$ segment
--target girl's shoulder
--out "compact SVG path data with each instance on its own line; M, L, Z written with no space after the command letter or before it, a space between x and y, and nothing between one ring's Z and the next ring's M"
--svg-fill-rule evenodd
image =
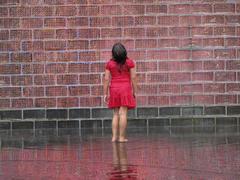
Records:
M107 61L105 67L106 69L110 69L114 64L116 62L112 59L111 59Z
M127 66L130 68L131 68L135 67L135 63L134 60L133 60L129 58L127 58L126 61Z

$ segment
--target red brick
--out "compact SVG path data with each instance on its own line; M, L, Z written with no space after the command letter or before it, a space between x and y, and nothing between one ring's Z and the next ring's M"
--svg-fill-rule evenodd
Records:
M68 66L68 73L76 73L89 72L89 64L84 64L80 63L82 64L76 63L70 63Z
M138 16L136 17L135 18L135 25L155 25L156 23L156 17L154 16Z
M32 64L22 64L22 74L43 74L44 72L44 64L34 64L30 63Z
M68 95L71 96L83 96L90 95L90 87L88 86L69 86L68 89Z
M9 109L10 107L10 99L0 99L0 108L3 109L5 108Z
M18 99L12 99L12 107L15 108L32 108L33 106L33 99L29 99L22 98Z
M190 73L186 72L180 72L178 73L170 73L169 76L169 81L172 82L186 82L191 80L191 73L189 72Z
M78 107L79 105L79 101L78 97L67 97L65 98L57 98L57 107Z
M204 82L209 81L213 81L214 74L212 73L214 72L193 72L192 75L192 81L203 81Z
M79 9L78 11L78 15L81 16L98 16L100 13L100 7L98 6L94 6L88 5L90 6L79 6L78 9Z
M32 31L34 32L34 39L53 39L55 36L55 30L53 29L39 29L41 30L36 30Z
M238 4L236 4L236 12L239 13L240 13L240 3Z
M78 53L76 52L57 52L54 60L57 62L72 62L72 61L74 62L78 60Z
M56 40L52 41L54 40L50 41L46 41L44 42L45 44L45 50L48 50L46 51L51 50L65 50L66 48L66 41Z
M37 18L25 18L21 19L21 28L42 28L44 23L43 24L43 19Z
M149 96L148 99L148 104L151 105L159 106L160 105L168 105L170 104L170 100L169 96Z
M167 5L147 5L146 8L146 14L166 14L167 12Z
M1 0L0 3L0 5L16 5L20 4L20 0Z
M240 91L240 84L238 83L227 83L226 86L226 92L231 93L239 93Z
M137 39L135 42L135 47L138 48L146 48L147 49L152 48L156 48L157 46L157 40L155 39Z
M88 3L91 4L100 4L98 5L105 4L110 4L111 2L111 0L88 0Z
M204 61L203 64L205 70L223 70L224 68L224 61L218 60L220 61L217 60L215 61Z
M235 13L235 4L228 4L225 3L221 4L214 4L213 8L214 6L214 12L230 12Z
M22 75L20 76L11 76L11 84L14 85L25 86L25 85L29 86L27 85L32 85L33 81L33 80L32 76L26 75Z
M144 37L145 35L145 29L143 28L125 28L124 31L124 37Z
M144 51L140 51L142 50L138 51L132 50L134 51L128 51L128 56L131 60L132 59L136 60L134 59L139 60L145 60L146 54L146 52ZM110 55L109 57L111 57Z
M193 103L196 104L214 104L214 95L193 95Z
M49 63L51 64L46 64L45 67L45 72L48 73L55 73L53 74L60 73L66 73L68 69L67 68L67 64L63 63Z
M158 94L179 94L180 92L180 85L178 84L160 84L158 90Z
M48 5L61 5L65 4L65 0L44 0L44 3Z
M237 95L216 95L215 98L215 104L227 104L225 103L229 104L233 103L237 103Z
M8 8L2 7L0 7L0 17L7 17L8 15Z
M192 53L192 59L208 59L213 58L213 51L211 50L194 50Z
M190 59L190 51L186 50L171 50L169 53L169 59L175 59L173 60L180 59Z
M112 49L112 47L114 43L114 41L112 40L94 40L90 41L90 49Z
M152 71L157 71L157 62L137 62L136 66L137 68L137 72L141 72Z
M89 42L86 40L70 40L67 42L67 46L68 50L75 50L79 49L77 50L88 49L89 47Z
M84 61L88 61L86 62L91 61L95 61L99 60L99 56L100 56L97 52L93 51L89 51L85 52L79 52L79 60L80 62Z
M236 72L227 72L223 71L221 72L217 71L219 72L215 72L215 80L218 81L236 81Z
M67 74L65 75L58 75L57 78L57 84L62 85L77 84L78 82L78 75L72 74Z
M214 46L224 46L224 38L206 38L208 39L203 39L203 46L207 46L205 47L211 46L209 47Z
M224 93L225 91L225 84L221 83L207 83L205 84L204 85L204 93Z
M193 27L192 30L192 36L203 36L207 35L208 36L213 35L213 27Z
M11 54L11 62L31 62L32 60L32 54L30 53L13 53L15 54Z
M180 71L181 69L181 62L173 61L164 62L166 61L161 61L159 62L158 63L158 67L159 71Z
M198 14L207 13L212 13L212 5L210 4L191 4L191 13L200 13Z
M65 86L47 86L46 89L46 96L67 96L67 87Z
M9 62L9 54L7 53L0 53L0 60L1 58L0 65L1 63L4 64Z
M34 78L34 85L54 85L56 83L55 76L56 75L35 75Z
M185 26L195 26L201 24L201 16L180 16L179 21L180 25Z
M145 83L146 81L146 74L144 73L136 73L137 77L137 82Z
M118 37L122 37L122 32L121 28L105 28L101 29L101 37L105 38Z
M0 40L9 40L9 36L10 38L9 33L10 35L9 31L10 30L0 30Z
M237 38L227 38L225 39L226 45L226 46L230 47L231 46L240 46L240 37L235 37Z
M203 61L184 61L182 62L181 63L181 71L198 71L203 69L202 62Z
M23 6L25 7L10 7L9 10L9 15L13 17L22 17L29 16L27 17L31 16L31 8L29 7Z
M173 96L170 96L170 105L181 105L188 104L192 104L192 96L188 95L177 95Z
M122 7L123 11L123 15L144 15L145 11L145 6L143 5L131 5L133 4L129 5L127 4L123 6Z
M47 27L65 27L66 26L66 22L65 18L45 18L44 21L44 26Z
M229 15L227 16L226 14L225 19L225 23L227 24L231 24L238 25L240 21L240 15Z
M97 86L91 86L91 95L99 96L103 95L103 86L99 86L95 85Z
M147 59L151 59L164 60L168 59L168 51L166 50L149 50L151 51L147 51Z
M56 98L36 98L35 101L35 107L56 107Z
M22 44L22 50L25 51L43 51L44 49L44 42L42 41L23 41Z
M1 86L10 85L10 76L0 76L0 84Z
M226 62L226 69L229 70L239 70L240 68L240 60L229 60L227 61Z
M148 85L144 84L140 85L139 83L138 88L138 94L141 95L146 95L151 94L149 95L156 94L158 93L158 85L153 85L149 84L151 85L146 84Z
M79 83L82 84L100 84L101 80L101 78L100 74L83 74L79 75Z
M164 27L150 27L146 28L146 36L149 37L161 37L168 36L168 28Z
M91 63L90 66L90 72L104 72L105 68L105 63Z
M235 27L233 26L229 27L214 27L214 35L227 35L234 36L235 34Z
M159 39L158 42L158 47L163 48L165 48L170 47L168 48L175 47L179 47L179 39Z
M121 15L121 6L119 5L104 5L100 7L100 14L103 15L111 16L112 15Z
M0 97L20 97L21 95L21 87L0 87Z
M177 4L173 5L169 5L169 13L178 14L189 14L190 12L190 5L188 4Z
M17 64L19 65L11 64L2 64L4 65L0 65L0 74L20 74L21 72L21 65Z
M136 97L137 105L140 106L144 106L148 105L148 97L146 96L138 96Z
M76 6L59 6L57 7L56 8L56 13L54 13L58 16L73 16L77 15L77 10Z
M184 93L190 94L188 93L194 94L192 93L197 93L201 92L202 94L203 90L203 85L201 84L182 84L181 87L181 93L185 94Z
M75 29L57 29L56 32L56 38L59 39L73 39L77 38L77 30Z
M167 73L151 73L147 74L147 81L148 83L159 82L157 83L165 82L169 81L169 74Z
M20 49L20 42L18 41L0 41L0 51L9 51L7 52L12 51L19 51Z
M23 96L30 97L39 97L44 96L44 87L24 87L23 90Z
M37 7L33 7L32 10L32 15L34 16L38 16L42 17L47 16L53 16L54 14L54 7L52 6L41 6Z
M109 27L111 24L111 18L109 17L90 17L90 26L95 27Z
M78 30L79 34L80 39L81 38L88 39L92 38L90 39L96 39L100 37L100 29L94 28L89 28L87 29L80 29ZM108 35L110 34L105 34L105 37L109 37ZM113 31L112 28L111 31Z
M186 36L188 37L190 34L190 29L186 27L171 27L173 28L169 28L169 36L177 37L181 36L179 37Z
M202 19L202 24L224 24L224 15L205 15L207 16L203 16Z
M182 48L186 48L190 49L192 47L201 47L203 46L202 39L198 38L187 38L183 39L180 39L179 42L179 47Z
M12 39L16 39L20 40L25 39L31 39L32 37L32 31L30 30L11 30L10 33L10 38Z
M14 28L19 28L20 24L20 19L16 18L3 18L5 19L0 19L0 28L7 28L5 29Z
M159 25L168 26L178 26L179 24L179 16L159 16L158 19L158 23Z
M112 25L115 26L119 26L121 27L126 26L133 26L134 24L134 17L130 16L126 16L122 17L113 17L112 20Z
M218 49L214 50L214 57L217 59L235 59L236 57L236 51L233 49Z
M93 97L89 96L91 97L80 97L80 107L92 107L101 106L101 97Z

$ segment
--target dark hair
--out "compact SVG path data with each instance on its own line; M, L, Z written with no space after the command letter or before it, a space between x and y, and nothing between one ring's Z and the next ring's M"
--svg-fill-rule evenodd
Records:
M119 70L121 73L122 67L125 63L127 58L127 52L124 46L124 45L121 44L121 43L117 43L113 45L112 52L112 56L114 61L117 62L118 66L119 64Z

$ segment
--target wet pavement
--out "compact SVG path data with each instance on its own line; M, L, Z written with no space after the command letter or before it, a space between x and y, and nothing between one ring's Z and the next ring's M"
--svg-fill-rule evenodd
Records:
M10 132L1 132L0 171L0 179L7 180L50 180L54 179L59 180L131 180L201 180L240 180L240 135L238 127L222 127L218 130L215 128L208 130L208 128L195 129L189 128L171 127L173 128L128 129L128 143L110 143L111 138L110 129L104 131L100 129L90 130L67 129L59 130L53 129L33 131L34 130L17 130Z

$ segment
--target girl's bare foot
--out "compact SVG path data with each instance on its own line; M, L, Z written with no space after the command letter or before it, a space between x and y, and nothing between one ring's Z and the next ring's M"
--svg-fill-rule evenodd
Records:
M127 142L129 140L124 138L119 138L118 142Z
M112 137L112 142L116 142L117 140L117 138Z

